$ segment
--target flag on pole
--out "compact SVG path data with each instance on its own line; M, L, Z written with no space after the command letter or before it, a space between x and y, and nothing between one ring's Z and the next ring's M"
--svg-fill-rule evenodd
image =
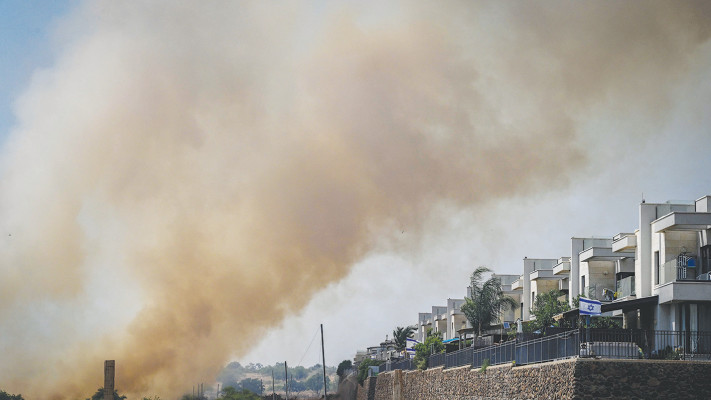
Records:
M589 298L580 297L579 302L579 311L581 315L592 315L594 316L601 315L601 302L596 300L588 299Z

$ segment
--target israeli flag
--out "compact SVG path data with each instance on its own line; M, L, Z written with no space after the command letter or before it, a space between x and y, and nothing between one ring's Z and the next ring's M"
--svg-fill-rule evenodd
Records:
M601 315L601 302L596 300L580 297L579 302L579 311L580 315L591 315L596 316Z

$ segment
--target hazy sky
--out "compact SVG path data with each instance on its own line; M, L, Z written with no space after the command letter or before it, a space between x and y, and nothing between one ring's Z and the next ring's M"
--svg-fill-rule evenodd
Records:
M209 382L228 361L313 365L319 361L318 327L324 323L327 364L333 365L382 340L396 327L416 323L417 314L465 294L469 273L482 264L501 274L520 274L523 257L550 258L569 256L571 236L607 236L635 230L639 201L693 200L711 192L711 77L711 13L706 2L398 3L277 3L137 1L46 2L0 1L0 139L0 351L0 388L32 398L79 398L100 387L103 359L117 359L117 388L129 394L172 396L191 390L192 382Z

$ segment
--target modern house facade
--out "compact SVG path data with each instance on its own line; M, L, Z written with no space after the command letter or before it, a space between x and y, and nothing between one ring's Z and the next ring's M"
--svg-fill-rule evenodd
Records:
M520 306L503 314L500 323L532 320L531 310L537 295L555 289L562 292L571 306L579 295L602 302L602 315L621 316L624 328L663 331L687 332L686 343L679 343L689 350L702 345L698 340L694 342L694 332L711 332L711 194L692 201L682 202L648 203L644 201L639 205L639 223L634 232L623 232L613 236L591 237L571 237L570 255L554 259L524 257L522 275L492 275L501 279L504 294L513 297ZM463 329L471 327L460 309L465 299L447 299L447 306L433 306L430 313L419 313L415 339L423 342L429 329L442 333L443 340L455 339ZM711 350L711 343L705 343Z
M711 196L707 195L693 202L641 203L639 209L639 226L632 235L628 233L616 235L612 245L615 252L634 251L634 294L621 298L637 302L638 308L624 310L625 324L632 328L646 328L660 330L711 331L711 243L709 239L711 232Z

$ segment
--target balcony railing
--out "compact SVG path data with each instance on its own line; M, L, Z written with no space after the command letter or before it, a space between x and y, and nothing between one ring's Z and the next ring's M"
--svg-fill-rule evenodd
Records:
M626 296L636 295L635 286L635 276L630 276L617 281L617 290L615 296L616 299L621 298L628 297Z
M695 261L697 259L695 255L681 255L675 259L665 262L660 269L660 275L659 280L660 284L663 284L676 281L686 281L709 280L709 273L701 274Z
M615 291L610 288L606 288L601 285L594 284L584 288L583 296L592 299L605 302L612 302L615 298Z

